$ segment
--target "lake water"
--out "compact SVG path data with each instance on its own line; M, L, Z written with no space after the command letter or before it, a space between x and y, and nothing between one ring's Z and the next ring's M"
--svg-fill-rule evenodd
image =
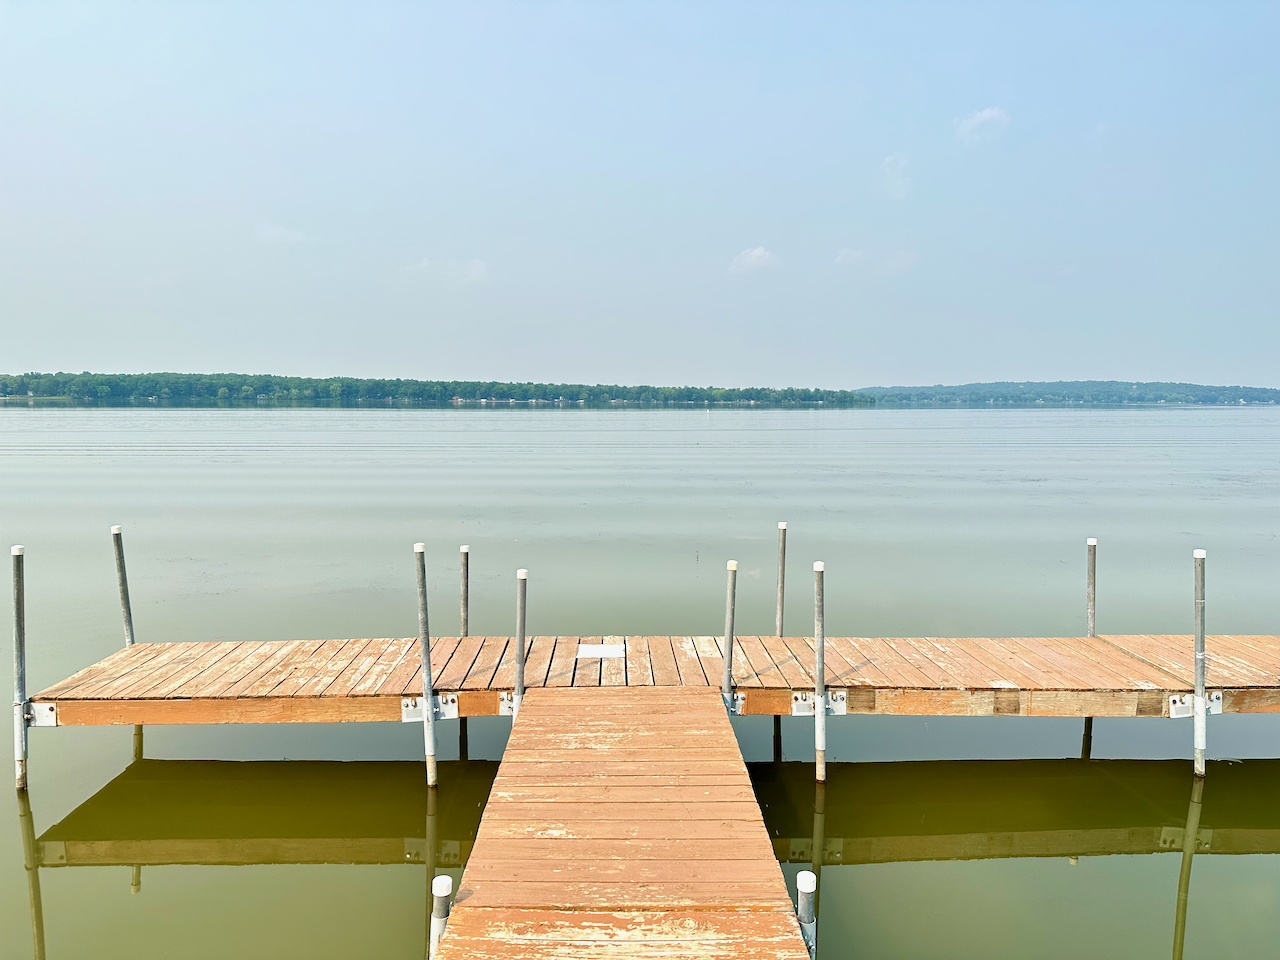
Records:
M0 538L26 545L30 689L37 690L114 651L122 642L108 526L123 524L139 641L411 635L417 630L411 544L426 541L434 632L457 631L457 545L471 544L472 633L511 633L516 567L529 568L529 632L543 634L716 634L722 629L724 560L739 559L739 632L772 632L776 521L789 521L789 634L811 630L807 572L812 560L826 561L827 633L871 635L1076 635L1084 630L1084 537L1099 537L1099 632L1191 632L1191 549L1207 547L1209 632L1280 633L1280 410L1271 407L969 410L612 410L56 409L0 408ZM820 953L833 957L1168 956L1172 940L1179 854L1093 856L1087 847L1075 862L1058 855L828 865L823 872ZM138 895L131 895L129 866L40 870L48 957L185 957L422 955L426 870L412 863L146 867ZM943 719L848 717L830 723L830 757L856 772L871 762L1056 758L1079 754L1079 721L1019 718ZM411 761L422 754L416 725L147 728L148 759ZM1261 854L1196 857L1189 902L1186 956L1269 954L1280 937L1280 858ZM36 835L69 817L129 766L129 729L33 730L30 795ZM28 890L15 799L0 792L0 956L31 956ZM1190 756L1190 725L1177 720L1097 720L1093 757L1173 760ZM1280 717L1223 716L1210 722L1211 757L1280 757ZM1051 787L1029 785L974 831L1020 830L1018 812L1039 809ZM975 806L965 777L932 773L920 789L957 812ZM470 757L498 759L509 722L471 721ZM772 757L767 717L734 721L749 762ZM343 786L285 789L281 803L342 810ZM786 760L812 760L811 721L784 719ZM834 783L825 802L859 824L859 788ZM1168 805L1187 811L1189 768L1155 817L1169 827ZM1008 782L1037 781L1039 766L1011 763L995 767ZM269 811L248 808L225 829L252 833ZM441 791L441 822L476 804ZM1238 803L1262 816L1275 796L1245 792ZM442 724L442 756L455 756L456 725ZM1216 779L1212 769L1204 797L1209 827ZM1105 790L1088 796L1100 812L1112 808Z

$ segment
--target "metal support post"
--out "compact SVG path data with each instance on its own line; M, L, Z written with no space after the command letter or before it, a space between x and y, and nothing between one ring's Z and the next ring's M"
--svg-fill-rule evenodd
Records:
M17 796L24 860L24 866L27 878L33 942L33 955L36 960L45 960L46 954L41 890L39 875L40 862L28 792L20 789Z
M467 717L458 717L458 760L469 760L469 741L468 734Z
M25 790L27 786L28 731L28 707L26 689L26 659L24 561L24 546L15 544L11 549L12 561L14 632L13 648L14 662L14 698L13 703L14 731L15 779L17 790Z
M787 522L778 522L778 558L776 612L776 637L784 637L784 605L785 583L785 563Z
M814 703L815 719L815 752L816 778L819 783L826 781L826 712L825 657L824 562L814 562L814 611L815 669L814 673L815 695Z
M810 957L814 957L816 950L816 916L815 909L817 878L812 871L800 871L797 875L797 917Z
M818 917L820 909L820 887L821 873L825 858L825 782L817 782L815 786L812 848L813 852L811 864L815 879L814 905L813 909L815 922Z
M469 545L460 545L460 637L468 637L469 631Z
M1097 542L1096 538L1086 538L1087 552L1086 602L1087 612L1087 636L1091 638L1096 636L1096 552ZM1091 752L1094 717L1085 717L1082 739L1081 759L1086 760L1091 759Z
M736 581L738 565L737 560L728 560L727 565L727 584L723 657L722 694L726 707L730 713L734 712L732 664L734 641L734 626L736 595Z
M116 564L119 594L120 598L126 648L136 643L128 585L122 534L122 527L114 524L110 529L112 537ZM137 761L143 758L143 725L135 725L133 737L133 761Z
M1206 715L1207 711L1205 649L1205 573L1206 551L1202 549L1193 550L1195 590L1194 615L1195 623L1195 685L1193 705L1194 740L1194 772L1197 777L1205 777L1207 763L1205 759L1207 744Z
M773 763L781 763L783 759L783 748L781 718L780 714L773 717Z
M452 876L443 874L432 879L431 884L433 903L431 914L429 949L429 959L434 960L449 917L453 883Z
M131 894L140 894L142 882L142 865L133 865L131 879Z
M414 544L418 593L419 647L422 681L424 741L427 784L430 788L437 785L435 718L429 632L425 563L425 545L420 542Z
M525 690L526 622L527 583L528 569L518 569L516 573L517 581L516 641L516 675L512 707L513 721L518 714Z

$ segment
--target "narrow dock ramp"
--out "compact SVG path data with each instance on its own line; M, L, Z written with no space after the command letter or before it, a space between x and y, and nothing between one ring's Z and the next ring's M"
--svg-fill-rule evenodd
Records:
M604 687L595 689L535 689L526 695L489 797L440 950L439 960L486 958L538 958L723 957L809 960L789 895L719 692L710 688Z

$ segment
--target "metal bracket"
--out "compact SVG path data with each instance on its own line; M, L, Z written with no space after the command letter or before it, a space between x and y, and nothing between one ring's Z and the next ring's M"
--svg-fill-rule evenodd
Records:
M30 703L30 713L28 714L30 725L36 727L52 727L57 726L57 704L49 702Z
M1169 699L1169 717L1177 719L1194 717L1194 695L1190 693L1171 695ZM1206 715L1220 715L1223 711L1223 694L1221 690L1209 692L1206 697Z
M730 715L743 715L745 711L745 702L746 698L745 693L735 692L731 696L731 698L726 700L726 709Z
M812 691L792 691L791 708L791 716L815 716L816 698ZM829 691L825 694L825 713L829 715L842 716L847 715L847 691L843 690Z
M498 711L498 716L514 716L515 712L514 705L514 692L509 691L499 692Z
M1164 826L1161 830L1159 844L1161 849L1179 850L1184 848L1186 833L1184 827ZM1200 828L1197 833L1196 840L1196 849L1200 851L1206 851L1211 849L1213 829L1209 828Z
M458 697L456 693L437 695L433 696L433 716L435 720L457 719L459 715L458 710ZM422 697L401 697L401 722L423 722Z

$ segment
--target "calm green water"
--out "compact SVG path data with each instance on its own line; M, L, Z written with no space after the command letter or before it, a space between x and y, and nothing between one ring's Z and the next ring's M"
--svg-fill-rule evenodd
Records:
M771 631L776 521L790 522L790 633L808 632L807 570L812 559L826 561L829 633L936 635L1078 634L1083 628L1083 538L1099 536L1099 629L1104 632L1190 632L1191 548L1208 548L1211 632L1279 633L1280 409L761 411L42 410L0 409L0 539L26 544L31 689L38 690L121 645L108 526L124 524L139 640L412 635L416 627L411 543L427 541L434 631L455 631L457 544L472 545L472 633L511 631L516 566L530 568L530 631L551 634L715 634L722 628L724 560L740 560L739 630ZM1180 856L1168 854L894 862L826 867L822 875L823 957L1168 956ZM142 893L131 895L129 866L41 870L49 956L142 957L215 957L421 955L426 870L413 863L145 867ZM1079 752L1078 722L1013 718L955 720L853 717L830 724L836 761L1069 757ZM389 725L147 729L150 759L411 760L420 755L420 727ZM1280 938L1280 862L1266 854L1196 857L1186 955L1263 956ZM37 835L67 818L129 765L128 729L33 730L31 799ZM28 895L14 795L0 794L0 953L30 956ZM1179 758L1189 755L1190 728L1176 720L1097 721L1094 757ZM1280 718L1219 717L1210 724L1210 754L1221 757L1280 757ZM471 757L499 757L506 733L500 720L471 723ZM736 725L749 761L771 756L768 720ZM787 760L811 760L811 724L784 722ZM968 792L944 779L926 787L944 806L972 804ZM1023 791L1013 810L1037 808L1042 794ZM1185 810L1190 779L1169 791ZM444 756L457 734L444 725Z

